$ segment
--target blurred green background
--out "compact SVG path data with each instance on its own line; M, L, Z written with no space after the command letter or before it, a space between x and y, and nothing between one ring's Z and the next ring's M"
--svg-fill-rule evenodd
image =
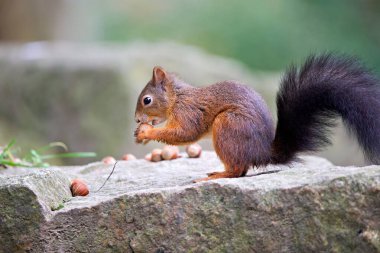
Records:
M224 78L244 79L261 92L273 109L275 90L281 72L291 63L299 63L310 53L332 51L358 56L376 73L380 74L380 0L345 1L337 0L324 1L298 0L237 1L217 0L162 0L158 1L136 0L83 1L61 0L54 1L42 0L1 0L0 5L0 39L2 50L0 57L0 72L8 77L0 80L0 101L13 100L12 114L6 107L0 111L0 144L14 136L21 138L20 143L24 145L38 144L59 139L75 149L87 149L78 151L96 151L101 155L112 154L116 156L132 150L141 155L153 146L143 148L134 146L132 138L120 135L105 134L105 127L127 128L128 136L133 129L133 108L129 108L122 113L123 107L118 108L122 97L107 106L117 111L116 117L107 118L108 112L102 104L102 115L91 114L90 120L77 126L79 136L87 135L92 142L79 138L84 145L77 143L78 139L63 129L52 135L45 134L50 129L63 124L57 119L51 127L48 118L60 117L58 108L53 115L47 113L39 116L37 123L28 125L32 117L56 102L52 97L54 92L40 83L56 83L64 91L66 74L60 75L58 70L42 78L34 78L32 85L29 72L45 72L47 59L62 64L73 75L73 61L82 63L76 67L81 69L79 81L74 77L70 81L88 87L102 79L115 83L127 83L126 99L130 100L126 106L132 107L139 91L150 77L150 69L155 65L169 66L188 80L201 84ZM36 101L14 100L15 91L6 85L28 87L28 92L35 86L44 103L31 112L26 121L16 120L13 114L18 114L17 104L33 108ZM362 157L352 158L358 151L356 146L350 151L338 151L352 145L338 140L343 146L336 148L338 154L328 151L322 154L339 164L363 164ZM215 56L233 62L234 70L229 73L229 66L218 67L217 61L192 61L191 55L200 53L210 60ZM131 57L133 49L145 44L141 50L146 53L137 60L145 67L137 68L136 58ZM95 61L94 55L102 55L97 58L103 64L87 75L81 70L92 68ZM125 52L126 58L134 59L132 68L128 69L131 64L119 61L118 51ZM68 104L71 97L76 96L79 102L86 95L82 90L79 96L75 89L64 104ZM94 133L80 131L82 126L95 124ZM215 65L215 69L209 71L199 66L200 62ZM182 54L189 46L201 49L191 54ZM168 46L159 57L155 54L166 42ZM36 134L38 125L46 125L44 132ZM28 70L22 71L24 79L20 82L20 68L25 68L26 63ZM187 45L180 49L171 51L172 45ZM63 48L55 49L54 45L64 42ZM97 101L109 101L109 97L99 97ZM80 102L73 110L75 114L81 108ZM188 62L175 62L176 58L183 60L185 55ZM36 51L36 41L44 41ZM102 120L111 125L98 126ZM0 106L9 107L12 103L4 103ZM121 114L124 118L116 125ZM25 45L29 50L25 58ZM65 57L72 52L73 58ZM81 115L89 114L85 109ZM83 63L87 57L89 63ZM23 57L14 58L15 54ZM348 137L343 133L343 139Z
M121 43L138 40L156 41L169 40L197 46L211 53L235 58L254 70L282 70L287 64L301 59L311 52L336 51L356 55L363 59L378 72L380 71L380 0L332 0L328 1L294 0L283 1L279 0L258 1L196 0L162 0L158 1L140 0L78 1L60 0L52 2L39 0L25 1L2 0L0 4L0 40L6 41L64 40L75 41L109 41Z
M121 41L126 41L138 38L155 41L162 39L174 40L201 47L212 53L227 56L240 60L252 69L269 70L280 70L291 62L304 57L311 52L320 52L326 50L340 51L360 56L376 69L380 71L380 1L373 0L355 1L341 1L337 0L327 1L294 0L284 1L279 0L259 1L230 1L224 0L202 1L192 1L180 0L178 1L136 1L132 4L123 4L119 6L103 6L107 10L102 21L102 31L99 37L104 40Z

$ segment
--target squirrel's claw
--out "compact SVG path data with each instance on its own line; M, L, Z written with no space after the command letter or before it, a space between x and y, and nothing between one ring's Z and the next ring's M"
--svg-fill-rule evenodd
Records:
M144 133L139 132L141 133L136 134L135 138L135 142L138 144L146 144L149 140L145 138L145 137Z
M151 140L149 139L147 139L146 136L147 131L148 131L153 128L151 125L147 124L139 124L134 133L134 135L136 143L140 144L141 143L145 145L146 144Z
M145 145L151 141L149 139L145 139L142 143L144 145Z

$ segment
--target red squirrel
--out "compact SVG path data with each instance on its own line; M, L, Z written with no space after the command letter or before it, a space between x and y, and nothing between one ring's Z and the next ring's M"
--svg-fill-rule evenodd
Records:
M195 142L207 135L211 134L215 151L225 167L225 171L209 173L208 177L196 180L196 182L220 178L232 178L245 176L250 166L263 166L269 164L285 164L294 161L298 152L316 151L330 143L329 130L334 124L334 119L339 115L350 132L356 136L368 160L375 164L380 164L380 82L356 60L350 57L330 54L310 55L300 68L291 66L283 76L277 96L277 127L275 128L269 109L260 95L251 89L236 81L224 81L205 87L193 87L160 67L154 67L152 78L142 91L138 98L134 120L139 124L135 132L136 142L140 143L154 140L173 145L181 145ZM152 126L167 121L164 127L155 128Z

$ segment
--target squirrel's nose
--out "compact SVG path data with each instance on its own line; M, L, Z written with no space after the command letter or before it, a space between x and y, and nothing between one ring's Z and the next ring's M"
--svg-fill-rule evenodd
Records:
M140 115L142 114L139 114L135 116L135 121L138 123L146 123L148 120L148 116L144 114Z
M141 122L141 118L139 114L137 113L136 113L134 118L136 122L136 123L140 123Z

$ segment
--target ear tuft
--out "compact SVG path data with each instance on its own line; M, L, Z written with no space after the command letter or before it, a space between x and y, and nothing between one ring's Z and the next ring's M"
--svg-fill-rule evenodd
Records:
M153 68L153 76L152 78L154 82L154 83L158 84L156 83L162 84L167 78L167 74L163 68L158 66L157 66Z

